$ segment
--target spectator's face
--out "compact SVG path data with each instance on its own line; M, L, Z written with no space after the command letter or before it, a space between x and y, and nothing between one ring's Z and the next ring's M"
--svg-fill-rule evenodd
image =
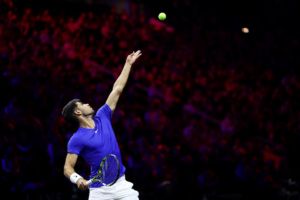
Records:
M76 103L77 107L75 110L75 114L80 115L89 116L87 115L92 115L94 113L94 109L87 103L78 102Z

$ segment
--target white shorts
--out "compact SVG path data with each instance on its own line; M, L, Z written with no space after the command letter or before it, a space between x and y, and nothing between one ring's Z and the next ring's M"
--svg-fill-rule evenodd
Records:
M118 179L116 183L111 186L104 186L97 188L90 188L89 193L89 200L138 200L139 193L135 190L132 188L133 184L125 179L125 176L123 176Z

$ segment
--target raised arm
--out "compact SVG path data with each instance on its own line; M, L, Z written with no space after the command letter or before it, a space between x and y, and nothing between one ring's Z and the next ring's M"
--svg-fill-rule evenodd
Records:
M106 101L106 103L110 108L113 112L115 110L117 103L122 92L127 82L131 69L132 66L137 59L138 58L141 56L141 51L139 50L137 51L132 53L128 55L124 66L119 76L115 82L113 86L113 88Z

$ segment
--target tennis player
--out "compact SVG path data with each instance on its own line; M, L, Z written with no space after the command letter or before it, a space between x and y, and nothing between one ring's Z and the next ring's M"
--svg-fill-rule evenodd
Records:
M123 164L120 151L111 122L112 115L115 109L120 96L127 82L132 66L141 55L141 51L139 50L128 55L123 69L113 86L112 90L107 99L104 105L99 108L95 114L94 109L87 103L82 102L78 99L74 99L68 102L64 107L62 111L62 114L66 120L74 120L79 124L79 128L71 137L68 142L67 150L68 152L65 160L64 169L64 174L72 183L76 184L79 189L84 190L89 188L89 200L112 200L116 199L121 200L138 200L139 193L133 189L133 184L125 179L125 168ZM87 184L87 180L75 172L74 168L78 158L78 156L82 156L85 161L91 166L91 173L90 178L96 175L99 168L99 165L103 157L109 154L115 154L119 160L120 166L120 177L111 187L98 182L93 183L90 185Z

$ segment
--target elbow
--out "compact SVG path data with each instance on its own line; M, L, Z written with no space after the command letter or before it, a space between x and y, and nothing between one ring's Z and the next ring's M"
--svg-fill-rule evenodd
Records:
M116 86L115 85L113 89L116 94L121 94L124 88L123 86L117 85Z

